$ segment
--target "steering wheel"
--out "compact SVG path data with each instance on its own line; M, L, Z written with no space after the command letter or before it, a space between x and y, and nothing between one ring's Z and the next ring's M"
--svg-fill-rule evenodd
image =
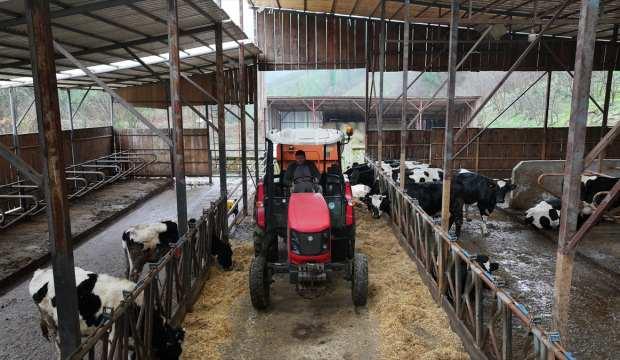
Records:
M293 184L306 183L306 182L313 183L314 183L314 178L311 176L303 176L296 178L293 180Z

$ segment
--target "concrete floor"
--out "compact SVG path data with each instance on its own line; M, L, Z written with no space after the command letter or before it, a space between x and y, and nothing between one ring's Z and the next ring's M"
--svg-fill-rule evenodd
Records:
M85 238L94 227L103 224L128 211L135 204L141 202L162 191L169 182L164 179L138 179L134 180L123 181L112 184L70 202L70 212L73 241L78 242ZM49 240L47 218L45 211L29 219L22 221L7 229L0 231L0 286L4 288L21 279L19 277L49 260Z
M126 215L85 240L74 252L75 264L90 271L107 273L112 275L123 276L124 270L124 257L120 244L122 232L133 224L157 221L176 217L176 206L174 189L169 189L147 201ZM48 342L42 337L39 326L39 314L28 293L28 278L0 297L0 320L3 324L0 328L0 359L49 359L51 348ZM201 215L202 209L208 207L211 201L219 197L219 189L217 178L213 178L213 186L205 186L189 188L187 193L188 205L188 216L197 217ZM233 179L228 182L230 187L235 186L239 179Z
M479 215L470 212L470 216L473 220L464 224L461 241L466 249L472 253L489 254L491 260L500 263L500 269L495 273L498 278L505 282L504 286L516 300L526 305L533 314L540 317L544 328L551 329L551 314L553 299L553 289L557 246L556 241L551 240L548 233L544 233L528 225L522 224L504 211L494 211L489 222L489 236L481 237ZM619 258L617 237L604 237L596 234L602 230L599 228L586 236L580 245L582 253L578 253L575 259L572 284L569 326L571 341L569 348L579 359L620 359L620 278L617 267L612 268ZM619 225L613 225L616 233Z

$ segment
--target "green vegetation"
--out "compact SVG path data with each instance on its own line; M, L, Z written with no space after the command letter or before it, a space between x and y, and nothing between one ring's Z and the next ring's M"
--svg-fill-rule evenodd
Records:
M267 72L266 77L267 96L364 96L365 77L363 68L352 70L319 70ZM544 77L495 122L491 127L541 127L543 122L546 85L546 77ZM487 123L493 119L541 74L533 72L518 72L513 74L480 114L478 125ZM553 72L549 119L550 126L567 126L570 112L572 78L565 72ZM84 101L81 109L74 121L74 128L105 126L110 124L110 97L101 91L91 91ZM499 72L462 72L457 75L457 96L477 96L484 97L501 78L503 73ZM445 78L446 73L425 73L409 92L410 97L429 97ZM0 133L11 133L11 120L8 93L8 89L0 89ZM115 126L119 128L140 128L144 127L137 119L117 104L115 108ZM402 73L385 73L384 96L398 96L402 88ZM594 72L591 88L591 95L603 107L606 72ZM615 74L610 109L610 126L620 119L620 102L616 101L620 91L620 74ZM26 111L33 98L31 87L15 88L18 118ZM141 108L140 112L157 126L163 128L167 128L166 110ZM59 99L63 129L69 129L68 100L65 90L59 90ZM188 108L184 108L184 118L185 128L201 128L207 125ZM34 109L30 109L19 129L20 133L37 132ZM600 125L602 115L591 100L589 108L590 113L588 123L592 126ZM81 100L84 90L72 90L71 95L74 112ZM231 135L237 123L233 115L227 114L227 128L231 127ZM376 89L378 92L378 74L375 74ZM418 74L413 72L409 76L410 81ZM253 111L251 105L247 111ZM200 111L204 111L204 107L199 107Z
M269 96L364 96L365 77L363 68L353 70L325 70L269 72L266 77L266 86ZM492 127L542 127L544 115L544 106L547 77L543 78L497 120L493 123ZM533 72L515 72L481 112L479 124L485 124L493 119L543 73ZM565 72L554 72L552 76L552 85L550 99L549 125L557 127L567 126L570 113L572 78ZM484 97L502 77L503 72L462 72L457 75L457 96L477 96ZM445 78L445 73L426 73L413 85L408 94L413 97L430 97ZM386 73L384 77L384 96L398 96L402 89L402 73ZM591 95L603 107L606 72L594 72L591 88ZM620 102L615 101L620 91L620 74L614 74L609 123L614 124L620 116ZM600 125L602 114L591 100L589 108L590 114L588 121L591 126ZM412 72L409 76L410 82L418 73ZM378 91L378 74L375 74L376 90Z

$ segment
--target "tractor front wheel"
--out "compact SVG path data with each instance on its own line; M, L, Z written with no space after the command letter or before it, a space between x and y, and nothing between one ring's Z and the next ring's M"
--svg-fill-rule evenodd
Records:
M270 305L270 290L271 280L269 268L268 269L266 258L261 255L253 258L250 267L249 278L251 302L254 307L259 310L264 310Z
M367 301L368 291L368 260L365 254L356 253L354 256L352 270L352 296L353 302L355 306L362 306L366 305Z

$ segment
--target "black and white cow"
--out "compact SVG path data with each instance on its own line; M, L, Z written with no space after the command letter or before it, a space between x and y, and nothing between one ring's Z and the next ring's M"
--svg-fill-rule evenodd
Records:
M415 183L439 182L443 180L443 170L439 168L427 167L422 168L415 168L411 170L411 174L407 177Z
M497 204L501 204L505 203L506 199L506 197L512 190L516 189L516 185L511 183L511 179L493 179L496 183L498 187L497 194Z
M541 201L534 206L526 210L525 217L526 223L530 224L539 229L555 229L559 227L560 219L561 201L557 198L552 198L550 199Z
M76 288L78 300L79 322L80 332L83 339L93 334L99 325L103 324L105 308L116 309L124 298L123 293L133 291L136 284L128 280L111 276L106 274L98 274L75 267ZM41 317L41 328L43 335L48 341L53 342L58 356L60 359L58 331L58 321L54 283L52 268L36 270L29 284L29 293L39 310ZM181 354L185 331L181 328L174 328L168 324L156 305L153 311L151 342L155 359L179 359ZM136 306L141 307L143 299L140 295L136 300Z
M610 191L620 178L601 176L587 176L583 175L581 179L581 200L585 203L581 214L585 216L590 216L593 210L602 200L605 196L605 192ZM611 205L612 209L620 206L620 197Z
M473 273L468 273L468 265L462 260L459 264L460 282L459 293L463 295L465 291L468 291L469 297L471 302L475 301L475 292L470 290L474 287L473 280ZM489 256L485 255L477 255L469 257L471 260L479 265L485 273L491 274L499 269L499 263L490 261ZM447 297L449 301L453 302L452 290L447 292ZM489 289L484 282L482 282L485 289ZM452 266L454 266L454 262ZM454 286L456 286L455 282Z
M172 221L164 221L162 222L135 225L125 230L122 236L122 245L124 250L126 262L126 274L127 278L133 281L137 281L143 269L144 265L148 262L156 262L170 250L170 245L176 243L179 238L178 225Z
M452 196L461 208L455 222L457 226L456 231L458 237L460 234L460 224L462 224L462 205L471 205L476 204L479 210L482 222L482 231L483 235L487 233L487 228L486 221L495 208L498 201L498 186L495 181L479 174L471 172L459 172L454 178L452 186Z
M390 214L390 201L387 192L380 194L374 194L368 195L369 201L367 202L368 208L373 218L380 218L383 213Z

